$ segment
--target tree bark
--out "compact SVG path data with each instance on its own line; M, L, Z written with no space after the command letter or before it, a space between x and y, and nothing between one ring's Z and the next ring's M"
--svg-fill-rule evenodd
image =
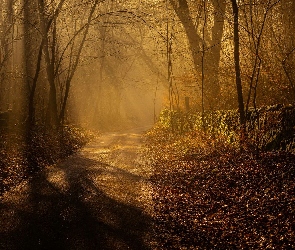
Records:
M220 56L224 22L226 2L225 0L210 0L214 8L214 24L211 31L212 33L212 39L213 40L209 41L209 37L202 38L198 33L198 29L190 15L190 12L187 0L170 0L170 4L172 5L175 12L181 22L183 26L188 39L195 70L198 72L202 72L202 68L203 66L207 76L206 81L204 87L204 96L210 109L218 108L220 88L218 79ZM206 44L205 48L206 52L206 59L202 67L202 49L204 43Z
M50 21L45 20L45 9L43 0L38 0L38 6L40 23L40 27L42 35L43 43L43 49L46 68L47 78L50 87L48 105L47 122L50 127L57 128L59 125L58 115L57 100L57 92L55 82L55 72L54 67L55 63L54 58L50 58L49 43L48 36L48 32L51 24L57 17L62 6L65 0L61 0L58 5L56 9L55 13L52 13L52 17Z
M241 125L244 125L246 121L245 116L242 85L241 78L240 62L239 41L239 11L238 6L236 0L231 0L232 4L234 20L234 58L235 64L236 80L236 84L238 100L238 101L240 120Z
M172 5L174 10L184 27L186 34L187 35L194 64L195 69L198 71L202 70L201 69L201 53L199 53L201 50L202 39L201 38L198 34L197 30L189 13L190 13L187 1L185 0L179 0L179 4L176 4L174 0L170 0L171 5Z
M211 31L212 39L207 50L205 61L205 66L207 78L207 88L205 94L209 100L209 105L210 109L219 109L221 104L220 101L220 89L221 91L219 80L219 66L221 50L222 40L224 25L226 4L225 0L210 0L214 8L214 23Z
M38 20L38 9L35 1L24 1L24 18L23 29L24 33L23 46L24 50L23 59L25 78L25 83L27 87L27 92L28 114L27 112L28 118L26 122L27 130L28 134L35 123L35 108L36 110L35 101L35 97L38 77L40 72L41 66L42 51L43 47L42 38L40 35L30 24ZM36 60L36 55L35 50L38 46L39 48ZM40 45L37 44L41 41Z

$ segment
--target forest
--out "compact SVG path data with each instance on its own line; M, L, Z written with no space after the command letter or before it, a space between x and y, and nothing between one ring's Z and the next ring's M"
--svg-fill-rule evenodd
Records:
M295 248L295 185L294 180L295 150L295 1L289 0L129 0L0 0L0 198L6 204L10 192L15 192L17 186L43 177L49 166L55 166L82 153L84 161L88 157L107 168L123 162L133 154L124 147L134 147L133 137L139 130L144 142L139 153L151 170L148 179L151 187L152 209L152 243L131 243L98 249L290 249ZM23 238L24 249L34 249L47 233L46 228L44 235L33 237L33 243ZM50 246L59 248L62 236L52 236ZM0 249L22 249L0 240ZM110 140L110 133L117 146L109 144L102 149L97 146ZM99 160L92 156L88 145L95 145ZM86 243L81 249L97 249L96 243ZM119 150L127 150L128 156L119 159ZM110 205L118 201L106 192ZM122 239L140 236L126 233ZM124 212L131 209L121 200ZM7 226L5 240L11 237ZM72 249L65 242L62 249ZM96 241L109 242L108 237ZM56 226L65 226L60 220ZM85 174L83 181L91 177ZM131 142L124 138L128 134ZM90 171L86 162L84 168ZM118 132L122 137L116 138Z

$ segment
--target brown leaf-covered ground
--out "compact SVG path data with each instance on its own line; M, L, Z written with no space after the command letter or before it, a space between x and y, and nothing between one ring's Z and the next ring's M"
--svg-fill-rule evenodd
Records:
M149 183L150 169L147 162L142 158L142 146L141 139L142 133L131 133L111 133L102 135L90 143L80 151L63 161L47 167L33 178L23 182L5 193L1 199L0 214L0 249L10 250L15 249L79 249L83 250L94 249L108 249L112 250L119 249L150 249L152 242L150 230L152 221L151 212L151 195Z
M155 206L154 210L156 222L155 234L159 245L158 249L295 249L295 157L292 153L280 152L269 152L259 153L249 150L245 147L237 149L225 142L222 138L214 139L207 135L195 132L182 136L176 136L160 128L155 128L148 133L148 144L153 161L154 173L151 178L154 185L153 199Z
M72 126L65 126L62 131L55 131L45 130L44 127L36 126L30 130L30 134L23 129L9 128L0 128L0 196L11 188L17 185L28 178L32 177L37 172L47 166L55 163L69 156L85 145L85 144L95 135L86 130Z
M147 134L146 147L142 144L141 133L109 133L97 138L82 150L63 161L47 167L36 176L5 192L1 199L0 214L0 249L146 249L295 249L295 186L294 182L295 172L295 155L284 152L256 152L246 147L236 148L228 143L222 138L212 138L208 135L196 131L182 136L173 135L164 129L156 127Z

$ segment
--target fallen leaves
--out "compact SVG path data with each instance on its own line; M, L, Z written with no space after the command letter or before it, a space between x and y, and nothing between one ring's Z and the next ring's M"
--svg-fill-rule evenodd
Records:
M82 129L71 126L66 126L63 130L58 133L51 131L47 131L42 127L37 127L32 129L29 140L25 136L25 131L18 131L0 130L0 196L7 190L27 178L39 169L43 168L43 167L54 163L63 158L64 158L73 153L84 145L88 141L91 136L89 133Z
M254 152L236 149L218 139L214 141L204 135L195 133L182 137L169 135L168 140L164 138L167 132L158 128L147 135L148 146L153 159L154 174L151 179L154 185L153 197L155 206L156 229L155 230L161 249L229 249L234 248L249 249L289 249L295 247L295 155L284 152L269 152L261 153L256 157Z

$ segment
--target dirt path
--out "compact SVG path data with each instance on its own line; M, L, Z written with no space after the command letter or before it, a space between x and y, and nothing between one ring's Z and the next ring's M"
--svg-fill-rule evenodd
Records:
M150 195L151 193L148 180L151 170L143 157L141 131L130 132L128 133L113 133L105 134L85 147L82 151L72 156L65 161L58 165L49 167L39 176L32 181L26 183L5 195L1 202L0 213L0 249L110 249L114 250L119 249L150 249L151 235L151 212L152 204Z

